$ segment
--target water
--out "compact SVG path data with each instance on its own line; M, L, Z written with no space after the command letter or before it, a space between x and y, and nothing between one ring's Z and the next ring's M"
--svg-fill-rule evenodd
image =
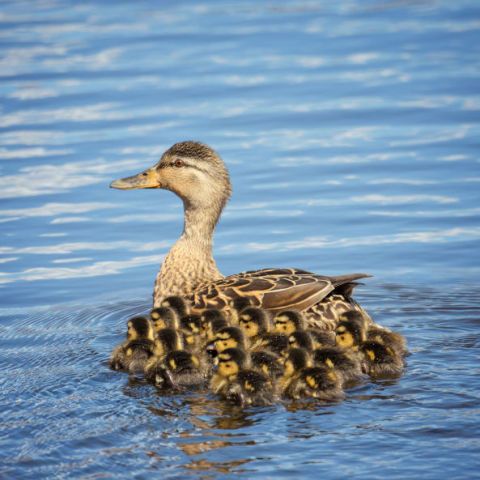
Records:
M342 2L289 1L281 2L86 2L2 1L0 14L1 76L0 157L1 286L0 473L1 478L144 478L159 474L164 478L288 477L322 478L475 478L480 467L478 362L480 303L479 226L480 6L476 1ZM412 352L405 375L397 382L373 382L350 391L346 401L337 406L287 405L238 410L204 394L160 397L153 387L106 368L110 351L123 337L126 318L147 310L158 263L182 229L181 203L169 192L108 190L110 180L132 174L154 163L169 145L184 139L197 139L216 147L230 168L235 192L218 226L214 251L224 274L270 266L293 266L331 275L364 270L374 275L356 294L377 321L405 334Z

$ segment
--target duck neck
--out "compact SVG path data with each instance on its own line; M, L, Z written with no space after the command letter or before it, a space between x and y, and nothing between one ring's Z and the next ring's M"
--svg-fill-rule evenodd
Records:
M223 278L212 255L213 237L214 229L221 212L221 208L215 208L215 206L199 207L184 201L184 226L182 234L166 256L156 279L154 291L154 306L158 306L163 298L172 295L188 296L201 284Z

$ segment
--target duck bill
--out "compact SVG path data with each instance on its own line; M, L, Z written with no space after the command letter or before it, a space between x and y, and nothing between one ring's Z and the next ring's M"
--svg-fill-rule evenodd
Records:
M124 190L137 189L162 188L160 183L157 177L157 173L155 169L150 169L136 175L115 180L111 182L110 187L112 188Z

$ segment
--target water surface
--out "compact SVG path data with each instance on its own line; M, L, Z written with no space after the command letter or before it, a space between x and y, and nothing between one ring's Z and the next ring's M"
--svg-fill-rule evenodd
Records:
M78 2L72 1L3 1L0 11L0 236L0 334L1 394L0 475L5 478L144 478L153 476L203 478L252 477L357 478L472 478L478 475L480 266L479 261L480 7L475 1L345 2L302 1L268 2ZM110 181L152 165L169 145L190 138L213 145L229 166L235 191L214 236L216 259L224 274L270 266L294 266L329 275L363 270L374 275L356 294L377 321L406 335L411 352L406 373L398 382L373 382L350 391L344 403L333 406L279 404L271 407L238 410L203 394L161 397L152 386L107 369L109 351L123 338L126 318L149 309L153 280L162 258L183 228L181 202L167 191L118 192L107 189Z

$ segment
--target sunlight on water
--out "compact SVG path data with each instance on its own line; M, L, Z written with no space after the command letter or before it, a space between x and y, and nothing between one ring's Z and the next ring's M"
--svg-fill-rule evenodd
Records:
M194 2L158 5L147 2L16 1L4 1L0 14L0 229L0 343L2 431L0 471L1 478L55 477L64 478L149 476L211 478L242 477L363 478L473 478L478 470L478 365L480 292L479 228L480 10L475 1L377 1ZM235 192L217 228L214 252L224 274L271 266L293 266L328 275L365 271L375 276L358 289L357 297L378 322L401 332L409 341L408 369L400 381L381 381L354 388L341 405L286 404L240 410L205 394L160 396L150 384L107 369L110 350L122 339L127 317L149 309L153 281L162 259L182 229L182 202L166 191L110 191L109 182L152 166L169 145L188 138L214 146L229 167Z

